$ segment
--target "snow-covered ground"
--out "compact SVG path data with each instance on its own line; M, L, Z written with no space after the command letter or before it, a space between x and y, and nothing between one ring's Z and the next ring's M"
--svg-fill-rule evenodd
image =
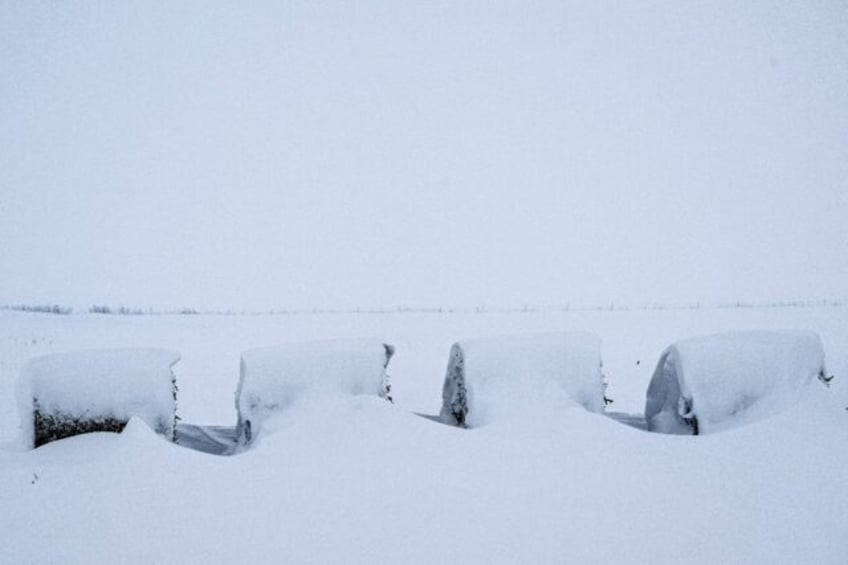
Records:
M414 562L845 563L848 556L848 307L772 308L486 313L310 314L270 316L56 316L0 311L0 560L4 563L147 563ZM418 415L438 415L450 345L460 339L532 332L588 331L599 335L612 412L642 413L647 387L659 357L669 344L691 336L747 329L795 329L816 331L822 338L828 372L837 376L829 389L816 385L795 405L776 416L724 432L695 437L652 434L580 408L541 407L530 418L505 420L468 430L450 427ZM208 455L168 443L136 419L120 434L89 434L26 451L21 441L14 385L25 362L41 354L91 348L156 347L178 351L183 358L174 368L179 387L178 414L185 423L234 426L240 353L249 349L289 342L364 337L380 339L397 347L389 367L394 405L374 396L314 398L290 406L256 448L231 457Z

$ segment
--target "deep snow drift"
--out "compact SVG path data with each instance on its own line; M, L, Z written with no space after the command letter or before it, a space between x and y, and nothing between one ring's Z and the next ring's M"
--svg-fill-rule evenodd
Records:
M51 316L0 311L0 561L11 563L280 563L501 563L505 562L638 563L844 563L848 550L848 451L848 378L848 308L661 310L533 313L259 316ZM642 432L576 406L540 412L537 419L501 419L472 430L446 426L414 414L436 415L440 407L446 355L458 337L587 330L603 338L604 370L616 411L641 412L653 368L666 346L688 336L746 328L802 328L820 333L834 385L808 387L798 402L767 420L715 434L688 437ZM397 347L391 366L394 405L372 395L308 395L276 416L274 429L251 449L230 458L204 454L165 441L140 420L132 420L122 434L87 434L26 451L22 446L13 386L21 369L32 356L89 347L169 347L184 355L174 370L180 385L178 412L185 422L232 425L236 418L233 402L241 352L275 342L378 336Z
M671 345L662 355L649 385L645 413L648 429L666 433L708 433L734 427L766 418L796 403L804 390L817 378L825 379L824 353L819 336L811 332L773 331L749 331L725 333L688 339Z
M309 397L352 396L366 394L385 397L388 393L386 369L395 348L376 340L338 340L288 344L254 349L243 353L241 357L240 376L236 396L239 437L248 444L257 436L264 421L270 417Z
M500 418L533 418L553 404L577 404L592 412L599 413L604 411L604 388L601 358L601 341L599 337L586 332L571 332L504 336L466 340L456 343L451 347L443 390L443 401L440 416L447 422L473 427L487 424Z
M87 350L41 356L31 360L23 369L18 384L18 409L21 419L21 428L25 443L31 445L39 443L33 420L50 419L56 427L73 423L114 421L123 426L133 416L139 417L159 433L169 438L174 436L176 406L174 378L172 368L180 358L178 353L162 349L108 349L104 350Z

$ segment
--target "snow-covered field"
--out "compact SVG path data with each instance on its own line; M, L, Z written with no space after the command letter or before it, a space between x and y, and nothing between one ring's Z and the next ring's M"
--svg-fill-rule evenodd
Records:
M847 563L848 555L848 306L835 307L482 313L313 314L266 316L56 316L0 311L0 563L462 562L651 563ZM693 438L649 433L582 409L540 404L528 418L501 420L470 430L448 427L419 415L438 415L449 349L459 339L530 332L589 331L600 336L611 412L642 413L649 379L664 348L684 338L723 330L798 329L820 333L829 373L837 375L829 390L816 383L799 403L774 417L723 432ZM394 405L373 396L311 399L291 406L249 451L230 457L213 456L170 444L135 419L123 433L80 436L28 451L21 442L14 384L22 367L32 356L78 349L114 347L159 347L179 351L183 358L174 368L179 388L178 413L184 423L234 425L240 352L261 346L332 338L376 338L397 347L389 367Z

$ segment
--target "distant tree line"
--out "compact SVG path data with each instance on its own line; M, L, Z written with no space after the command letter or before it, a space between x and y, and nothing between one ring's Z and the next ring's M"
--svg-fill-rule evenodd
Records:
M327 315L350 314L368 314L419 313L441 314L530 313L553 311L627 311L632 309L653 310L697 310L702 308L702 302L682 303L650 303L635 307L611 302L606 305L545 304L540 305L524 304L520 306L504 307L489 307L485 306L463 307L438 306L434 307L418 307L402 306L390 307L322 308L318 307L310 308L272 309L265 311L204 310L188 307L171 310L156 310L152 308L132 308L121 305L116 307L105 304L91 305L88 309L89 314L122 315L220 315L224 316L239 315L293 315L316 314ZM792 308L825 307L839 307L848 305L848 300L820 299L816 300L776 301L762 302L739 301L704 305L704 309ZM6 310L61 315L74 313L71 307L58 304L8 304L0 306L0 310Z
M56 304L43 304L29 305L18 304L14 305L5 305L1 309L17 311L41 313L61 315L67 315L72 313L72 308Z

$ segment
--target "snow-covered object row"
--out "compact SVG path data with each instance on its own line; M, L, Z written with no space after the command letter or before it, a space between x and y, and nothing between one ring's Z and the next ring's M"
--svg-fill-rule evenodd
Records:
M766 418L793 406L816 377L826 383L823 346L817 333L796 331L750 331L725 333L688 339L671 345L662 354L647 391L645 418L649 430L663 433L696 435L724 430ZM441 420L464 427L474 427L516 415L525 418L534 418L545 405L561 407L577 405L596 413L604 412L605 400L599 337L586 333L561 333L478 339L456 342L451 349L443 387Z
M451 347L442 395L443 400L440 417L443 421L464 427L474 427L514 416L531 418L553 403L560 405L579 405L591 412L603 413L605 403L601 356L601 339L590 333L571 332L567 333L535 334L475 339L457 342Z
M162 349L104 349L55 354L34 358L24 367L18 385L18 399L25 444L35 448L51 441L89 432L102 431L121 432L132 417L139 417L153 430L171 440L176 438L176 382L172 367L181 359L178 353ZM240 443L247 444L255 438L263 422L296 402L312 397L350 396L363 394L376 395L391 400L386 369L395 348L376 340L337 340L331 341L289 344L252 350L242 353L240 377L236 392L237 430Z
M670 345L661 356L648 388L645 413L648 430L674 434L701 434L719 431L766 418L791 406L797 401L805 388L817 378L825 382L824 352L819 336L811 332L785 331L752 331L726 333L689 339Z
M815 377L825 381L824 352L818 335L810 332L736 332L689 339L671 345L662 355L648 387L645 414L648 430L677 434L700 434L718 431L761 419L792 406ZM510 418L534 419L543 412L578 406L595 413L603 413L606 401L600 338L590 333L570 332L461 340L451 347L442 394L441 421L463 427L475 427ZM23 370L19 386L19 402L25 441L34 448L53 440L91 431L120 431L134 415L165 437L176 438L176 385L172 368L180 357L176 352L160 349L115 349L55 354L33 359ZM316 397L375 395L391 399L386 370L395 348L377 340L339 340L281 345L243 352L236 398L238 443L244 446L254 441L266 421L294 404Z
M236 394L237 424L239 441L243 444L251 443L257 435L263 422L296 402L316 396L325 398L331 396L376 395L390 399L386 370L394 351L392 346L376 340L336 340L320 342L289 344L250 350L241 355L240 378Z
M18 387L18 400L25 443L34 448L54 440L92 431L121 431L132 416L143 419L151 429L169 438L174 438L176 419L176 385L172 368L180 358L178 353L162 349L115 349L82 351L49 355L33 359L24 367Z

